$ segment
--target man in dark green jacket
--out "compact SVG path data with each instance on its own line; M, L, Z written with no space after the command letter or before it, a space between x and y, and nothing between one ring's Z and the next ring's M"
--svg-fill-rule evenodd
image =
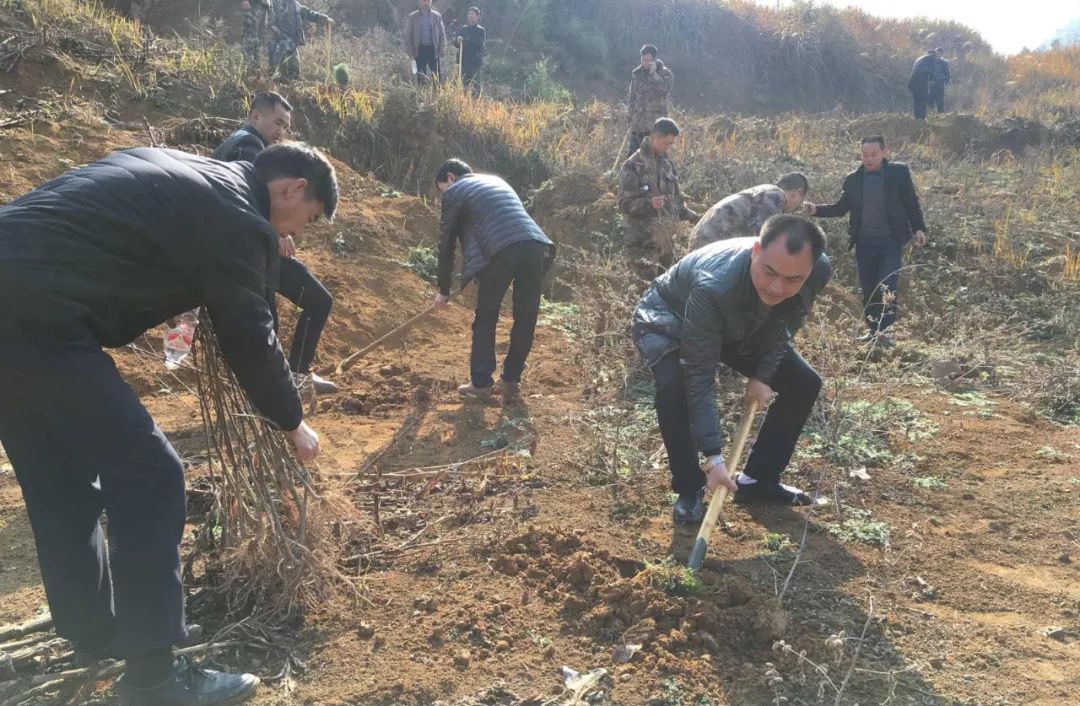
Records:
M809 505L810 499L802 490L779 482L822 385L820 377L793 348L793 335L801 328L816 296L822 291L832 273L821 230L807 219L790 215L776 215L765 222L759 238L735 238L711 243L690 253L657 279L639 301L632 322L632 337L655 379L657 417L672 472L672 489L679 495L672 512L677 523L697 523L702 517L703 486L727 485L742 500L761 500L790 505ZM742 474L732 483L723 457L724 437L716 403L715 378L721 364L748 376L746 397L769 409ZM704 469L699 463L699 453L705 457Z
M126 659L126 671L118 687L121 706L208 706L238 703L255 690L255 677L203 671L182 658L174 662L172 648L186 639L179 548L185 522L184 470L181 460L101 347L123 347L167 319L201 306L212 320L223 355L256 409L288 436L299 460L312 460L319 451L318 435L304 422L301 403L275 333L265 294L278 271L278 232L301 233L309 222L334 215L337 201L336 177L326 157L303 144L268 147L254 162L226 163L172 150L141 148L120 152L63 175L0 208L0 438L20 484L36 542L42 578L58 634L73 641L84 663L108 656ZM103 510L108 518L108 553L99 519Z
M899 278L903 265L903 250L910 241L919 249L927 243L926 225L909 167L901 162L889 162L885 139L882 135L866 136L861 141L861 166L845 178L840 199L836 203L824 205L805 204L810 214L823 218L849 216L849 248L855 249L858 274L863 296L864 314L869 330L860 340L890 347L893 341L885 332L896 322Z

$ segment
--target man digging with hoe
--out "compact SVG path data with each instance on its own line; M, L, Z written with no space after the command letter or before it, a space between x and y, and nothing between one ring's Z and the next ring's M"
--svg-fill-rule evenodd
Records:
M723 483L740 501L760 500L788 505L810 505L810 498L802 490L779 482L822 385L820 377L793 348L793 335L802 327L813 302L833 273L821 229L805 218L779 214L766 221L758 238L737 238L712 243L690 253L658 278L643 295L633 315L632 336L643 358L655 377L655 407L672 474L672 488L679 496L673 507L674 522L694 525L702 520L704 487L714 489ZM715 377L721 363L747 376L746 400L768 411L743 473L733 480L723 459L724 439L715 397ZM699 464L698 452L705 456L704 468Z

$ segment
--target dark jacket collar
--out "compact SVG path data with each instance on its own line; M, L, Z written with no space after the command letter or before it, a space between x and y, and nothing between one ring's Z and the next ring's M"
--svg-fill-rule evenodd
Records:
M889 170L890 164L889 160L887 158L883 160L880 171L883 175L887 175ZM861 177L865 176L867 171L864 165L860 164L858 168L852 174Z
M271 212L270 197L267 184L252 166L247 173L247 182L250 187L253 198L252 204L265 219L269 221Z
M249 124L246 124L241 127L239 131L248 133L256 138L260 143L264 149L268 146L268 143L259 131Z

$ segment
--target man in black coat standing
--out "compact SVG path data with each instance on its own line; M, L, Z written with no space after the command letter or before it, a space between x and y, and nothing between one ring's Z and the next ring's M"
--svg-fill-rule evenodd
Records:
M481 15L479 7L469 7L467 14L467 23L460 28L454 40L455 45L459 47L461 67L461 75L463 86L475 94L479 92L480 74L485 53L486 31L479 23Z
M207 706L238 703L255 691L256 677L205 671L172 654L172 647L186 639L179 547L186 521L183 463L102 348L124 346L169 318L202 305L213 322L222 353L254 406L289 438L299 459L309 461L319 453L319 436L303 421L302 405L274 331L265 293L278 268L278 233L301 233L307 224L335 212L338 190L333 168L321 154L305 145L289 144L270 147L252 163L229 164L172 150L140 148L119 152L58 177L0 209L0 440L14 467L34 533L43 583L58 634L74 642L77 658L85 664L106 657L126 658L126 671L118 686L120 706ZM103 510L108 518L108 552L100 520Z
M930 105L939 113L945 113L945 93L946 87L951 81L951 77L950 62L944 58L944 50L940 47L935 50L936 59L932 81L930 85L929 100Z
M885 138L879 134L861 138L861 166L844 179L841 198L836 203L825 205L805 204L810 214L823 218L849 216L849 246L855 249L858 274L863 296L865 318L870 330L859 339L884 346L893 345L886 332L896 320L899 274L903 266L903 249L910 241L919 249L927 243L926 225L909 167L901 162L889 162Z
M927 116L927 109L929 98L930 83L933 78L938 58L934 51L929 51L916 60L909 78L908 87L913 97L913 114L916 119L925 120Z
M505 403L518 401L520 394L520 381L532 346L541 298L543 277L552 260L554 245L528 214L514 189L498 176L476 174L463 160L451 159L442 165L436 174L436 185L443 198L438 263L438 293L434 304L441 309L449 303L456 247L460 240L463 258L462 287L468 286L474 279L478 284L477 303L473 325L470 371L471 382L457 389L464 398L487 400L493 393L496 364L495 337L502 301L508 289L513 285L513 320L509 349L504 361L500 389Z
M294 375L300 378L310 378L315 391L321 394L329 394L337 391L336 384L310 371L322 332L331 312L333 298L329 291L296 257L295 234L282 233L279 240L279 252L281 259L279 283L277 292L298 307L300 311L290 348L289 363ZM214 158L223 161L254 161L257 155L269 145L282 141L291 124L292 106L280 95L274 92L257 94L252 101L248 123L228 137L213 153ZM275 293L269 292L268 298L276 329L279 321Z

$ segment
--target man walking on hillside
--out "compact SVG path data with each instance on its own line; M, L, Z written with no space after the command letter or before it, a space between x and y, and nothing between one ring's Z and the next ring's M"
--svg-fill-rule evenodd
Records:
M889 161L885 138L879 135L861 138L861 166L845 178L840 199L836 203L825 205L806 204L809 214L824 218L849 216L849 249L854 248L864 307L864 315L870 330L859 340L887 347L894 343L886 331L896 322L899 278L905 245L912 240L918 249L927 243L926 225L910 170L906 164Z
M297 0L273 0L273 18L271 28L272 38L270 44L270 70L272 75L276 72L280 72L281 76L288 79L298 79L300 75L299 47L306 44L305 24L309 22L330 25L334 24L334 20L328 16L313 10L303 5Z
M679 495L672 510L675 523L698 523L703 515L703 489L723 484L735 492L736 500L759 500L787 505L808 505L811 499L801 490L780 482L822 385L819 375L793 348L793 339L832 272L821 230L805 218L780 214L766 221L759 238L738 238L715 242L690 253L657 279L639 301L633 317L632 336L655 381L655 408L672 475L672 489ZM721 364L748 376L745 398L768 410L743 472L733 482L723 459L724 437L716 403L715 378ZM704 468L699 464L699 453L705 457Z
M634 154L623 164L620 175L619 209L623 216L624 244L628 264L643 284L647 284L674 262L674 240L679 228L679 221L696 221L700 216L685 205L679 186L677 172L669 154L680 132L678 125L668 117L657 120Z
M728 196L710 208L691 232L691 250L696 249L712 242L737 237L754 237L759 233L766 220L775 215L784 213L791 214L800 209L807 195L809 184L807 177L800 172L792 172L781 177L777 184L763 184Z
M452 159L442 165L436 175L436 185L442 196L441 232L439 242L437 307L444 308L449 301L455 252L460 240L463 257L462 288L474 281L478 282L477 302L473 324L469 383L457 389L464 398L486 400L493 394L496 365L495 337L502 301L508 289L513 285L513 325L498 392L502 392L504 404L520 400L520 382L533 341L540 303L543 277L553 258L555 246L528 214L516 192L504 180L492 175L478 175L463 161Z
M271 0L241 0L241 5L244 12L241 46L245 61L245 68L250 71L258 69L264 39L271 20L272 7Z
M127 660L118 688L120 706L208 706L239 703L253 693L259 680L252 676L204 671L183 657L174 660L172 648L186 639L179 547L186 518L184 465L102 347L123 347L166 319L201 306L212 320L222 353L254 407L289 438L300 461L311 461L319 451L319 437L303 420L302 406L274 331L265 293L276 272L278 233L301 233L309 222L335 214L338 192L334 170L324 156L304 144L283 144L268 148L252 163L229 164L173 150L138 148L117 153L66 174L0 208L0 438L20 484L36 542L43 583L58 634L73 641L80 664L115 656ZM108 552L100 518L107 514Z
M474 95L478 93L480 82L480 74L485 53L486 31L479 23L481 15L479 7L469 7L467 14L467 23L459 29L454 42L459 49L459 60L461 64L461 74L462 82L466 90L471 91Z
M310 371L321 335L332 308L333 298L323 284L295 257L296 249L293 233L279 233L280 274L277 292L301 309L292 340L289 365L296 378L310 377L315 391L321 394L337 392L337 385ZM247 124L235 132L221 144L213 154L213 158L223 161L253 161L267 146L282 141L290 127L292 106L277 92L258 93L252 101ZM279 321L274 291L270 291L267 296L276 329Z
M950 62L943 55L945 51L940 47L935 50L936 60L929 93L929 102L935 109L937 113L945 113L945 90L951 79Z
M917 59L913 66L913 69L909 78L908 87L913 97L913 114L916 119L925 120L927 116L927 108L929 97L929 86L934 74L937 61L937 54L933 51L929 51Z
M640 64L632 73L629 91L629 124L630 134L628 155L634 155L643 140L648 136L657 120L670 115L670 95L673 83L673 73L659 60L657 47L648 43L640 51Z
M432 8L432 0L418 0L419 9L410 13L405 23L403 34L403 47L413 61L416 80L421 85L433 79L439 79L443 76L441 63L447 39L445 28L441 14Z

